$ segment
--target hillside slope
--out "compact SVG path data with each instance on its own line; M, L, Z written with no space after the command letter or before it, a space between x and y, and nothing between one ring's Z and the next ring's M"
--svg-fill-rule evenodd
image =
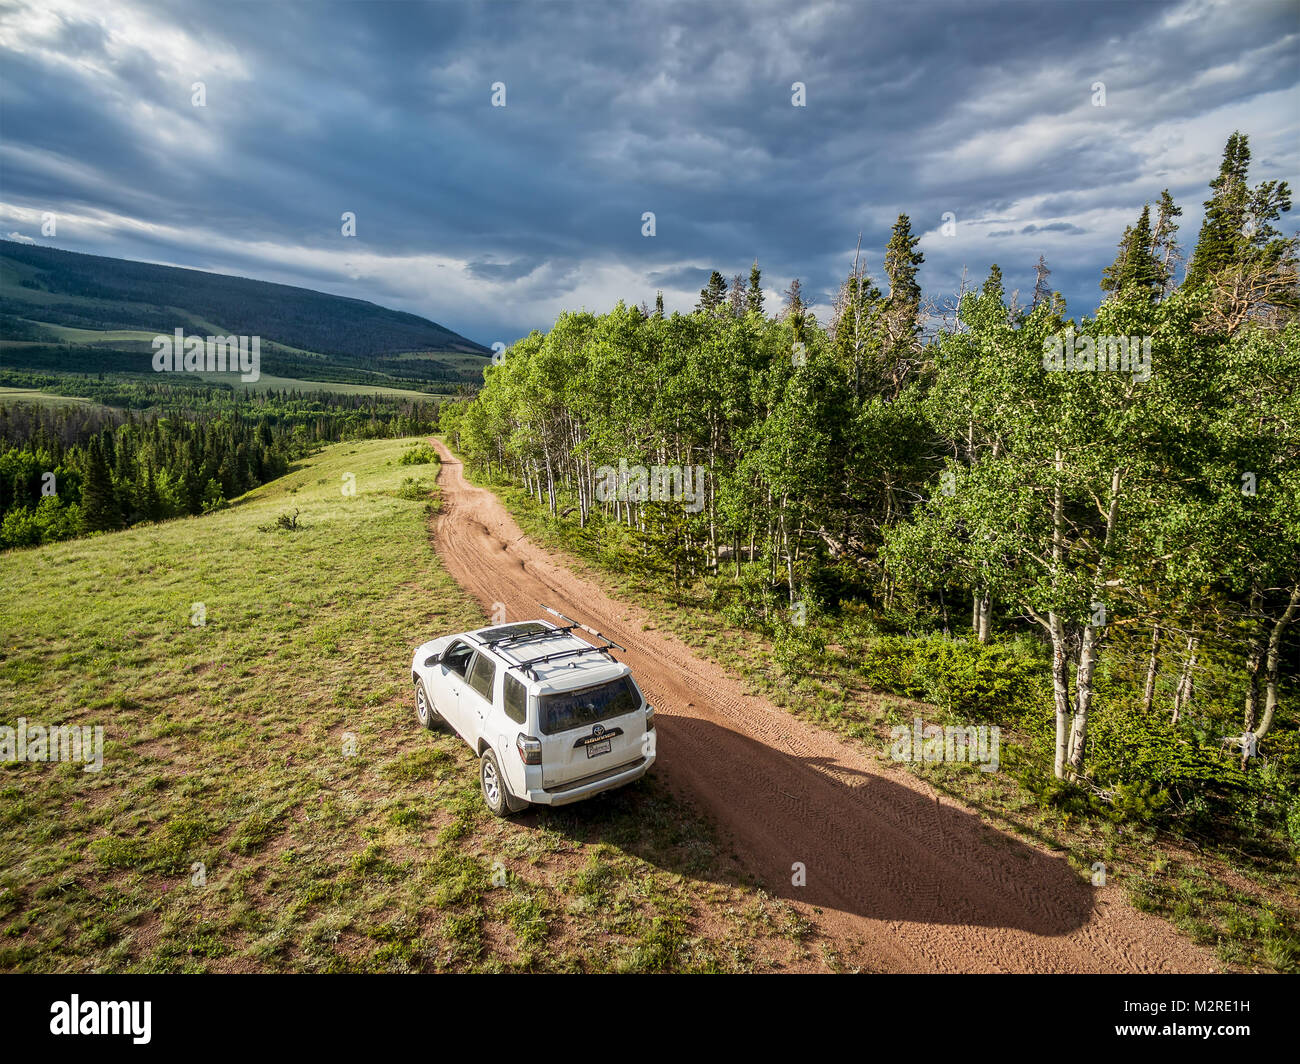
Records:
M419 351L445 351L472 354L490 354L486 348L438 324L412 314L387 309L373 303L265 281L79 253L0 240L0 270L4 271L3 310L18 316L77 327L100 329L140 329L166 333L178 326L205 331L212 322L235 334L258 334L283 345L338 357L371 356ZM176 321L176 308L190 315L187 322Z
M366 383L383 379L477 383L490 350L433 321L364 301L266 281L85 254L0 240L0 331L6 367L49 372L149 372L150 337L176 329L205 334L261 336L265 372L316 380L351 379Z

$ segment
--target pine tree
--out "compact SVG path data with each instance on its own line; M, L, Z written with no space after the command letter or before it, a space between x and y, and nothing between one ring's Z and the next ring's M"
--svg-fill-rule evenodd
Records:
M756 258L751 267L749 278L749 287L747 295L747 311L763 314L764 308L764 297L761 285L761 272Z
M655 312L654 316L659 319L664 318L664 302L662 289L657 292L655 304Z
M1243 251L1243 233L1250 197L1247 181L1250 153L1247 137L1235 131L1227 140L1218 176L1210 182L1212 197L1204 202L1206 212L1192 260L1187 270L1186 281L1190 286L1204 283L1220 270L1239 261Z
M921 237L911 235L910 220L906 214L900 214L893 227L890 240L886 248L883 263L884 269L889 281L889 298L895 306L919 307L921 289L916 279L919 267L924 261L924 254L914 250Z
M726 292L726 282L719 271L714 270L705 288L701 289L699 302L696 309L711 315L716 315L724 303Z
M146 464L146 470L144 483L139 502L139 508L142 515L147 521L159 521L163 515L163 504L157 488L154 466L151 459Z
M1099 285L1104 292L1116 292L1121 288L1125 272L1130 255L1130 247L1133 241L1134 235L1132 226L1126 226L1122 238L1118 245L1118 253L1112 264L1104 269Z
M1250 320L1271 322L1274 326L1294 316L1300 305L1300 261L1297 257L1298 238L1284 237L1273 223L1291 209L1291 194L1288 182L1264 181L1252 189L1247 183L1250 154L1247 136L1235 131L1226 144L1218 176L1210 182L1211 198L1205 202L1205 217L1184 282L1189 285L1209 285L1213 295L1204 327L1231 333Z
M1005 293L1002 272L997 264L992 264L990 273L983 286L982 293L983 297L993 297L1000 303L1005 302Z
M115 495L111 476L100 438L91 437L81 499L85 526L90 531L114 530L122 526L121 516Z
M236 446L234 464L234 477L236 494L243 494L254 486L250 476L250 467L248 449L246 445L242 442Z
M1176 206L1168 189L1162 191L1158 209L1157 220L1153 236L1153 256L1156 260L1160 271L1160 297L1167 295L1172 288L1175 269L1182 260L1181 250L1175 238L1179 227L1175 220L1183 214L1182 209Z
M855 258L854 266L840 288L832 307L830 326L834 349L840 363L848 368L855 398L861 399L865 385L868 365L878 353L882 337L879 313L882 307L882 294L865 272L859 258Z
M1148 203L1143 209L1135 226L1127 227L1119 246L1119 253L1115 261L1104 271L1100 286L1103 290L1116 295L1133 290L1154 300L1162 289L1163 277L1160 265L1153 256L1153 240L1150 222L1150 208Z

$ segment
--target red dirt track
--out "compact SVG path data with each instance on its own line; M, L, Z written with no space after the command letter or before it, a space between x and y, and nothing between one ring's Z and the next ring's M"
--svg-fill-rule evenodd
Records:
M1213 972L1223 966L1163 921L1131 908L1116 885L1093 889L1059 857L983 824L976 812L938 797L925 781L744 691L738 680L667 633L642 628L656 620L646 609L614 599L572 571L563 558L531 544L494 494L466 483L461 464L439 440L443 505L433 531L437 552L452 576L490 611L500 601L511 621L536 617L543 602L597 629L627 648L624 659L657 711L658 759L653 771L710 817L745 867L773 894L793 902L836 951L843 966L881 972ZM793 863L806 866L806 887L791 886Z

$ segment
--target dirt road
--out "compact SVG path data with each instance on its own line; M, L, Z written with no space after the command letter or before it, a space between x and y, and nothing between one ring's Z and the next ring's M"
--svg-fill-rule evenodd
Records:
M1221 968L1211 955L1180 936L1167 923L1130 908L1117 887L1092 888L1059 858L987 826L971 811L939 797L922 781L744 691L738 681L667 633L642 629L656 618L634 604L615 601L556 557L527 540L494 494L466 483L461 465L439 441L443 508L435 527L436 549L450 573L489 610L504 602L508 620L532 618L543 602L585 622L628 648L624 658L658 712L659 757L654 770L711 816L744 865L771 893L795 902L851 967L888 972L1209 972ZM798 861L806 868L806 886L792 886L792 867Z

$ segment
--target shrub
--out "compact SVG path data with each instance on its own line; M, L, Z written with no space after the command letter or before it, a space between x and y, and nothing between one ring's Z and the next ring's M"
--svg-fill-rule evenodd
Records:
M433 448L428 443L413 445L400 456L398 464L404 466L438 463L439 459Z
M825 652L825 640L816 630L804 626L782 625L776 631L772 646L773 657L783 672L790 676L805 673L820 661Z
M258 526L259 531L265 532L282 531L295 532L301 530L298 521L299 511L296 507L292 515L286 513L279 515L273 523Z
M1047 705L1044 664L1009 644L998 643L982 644L933 635L925 637L883 636L870 641L861 671L873 688L928 702L963 719L991 719L1001 723L1030 716Z
M1090 764L1093 773L1103 785L1148 782L1188 798L1194 791L1223 797L1231 790L1239 791L1247 785L1247 778L1229 755L1203 742L1187 728L1175 727L1165 715L1147 714L1135 705L1111 705L1093 717L1089 742Z
M416 501L425 499L432 489L423 478L405 477L400 486L394 493L399 498Z

